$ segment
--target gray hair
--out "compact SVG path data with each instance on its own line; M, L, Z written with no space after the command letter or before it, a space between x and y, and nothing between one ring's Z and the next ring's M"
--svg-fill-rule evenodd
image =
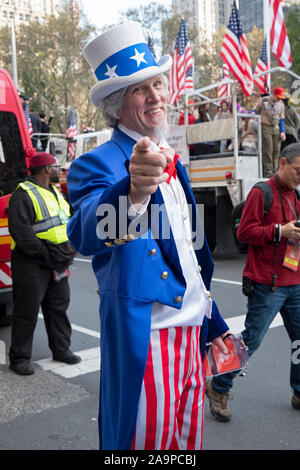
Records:
M115 128L117 127L119 120L119 115L124 103L124 98L128 87L119 89L101 100L98 105L98 108L103 119L105 123L108 127Z
M112 93L106 97L99 101L98 108L103 119L105 123L108 127L115 128L118 126L120 112L124 104L125 95L129 87L125 87L118 90ZM163 82L166 89L168 89L168 80L165 75L161 74Z
M279 159L280 159L284 157L289 163L293 163L294 162L296 158L300 156L300 143L292 143L285 147L281 152Z

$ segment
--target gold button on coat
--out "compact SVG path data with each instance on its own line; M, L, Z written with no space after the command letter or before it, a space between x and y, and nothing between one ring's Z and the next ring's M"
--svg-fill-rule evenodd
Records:
M210 291L207 290L206 293L207 297L210 298L211 298L211 294Z
M151 250L150 249L149 255L152 256L155 254L156 254L156 249L155 248Z
M164 271L161 275L161 279L165 280L168 276L168 272L166 271Z
M182 298L183 297L179 296L175 298L174 301L176 304L181 303L182 302Z

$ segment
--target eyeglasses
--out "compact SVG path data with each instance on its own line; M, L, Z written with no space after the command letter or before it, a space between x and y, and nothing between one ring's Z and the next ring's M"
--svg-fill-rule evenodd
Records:
M295 167L293 164L288 161L288 162L295 172L296 172L297 176L300 176L300 169L299 167Z

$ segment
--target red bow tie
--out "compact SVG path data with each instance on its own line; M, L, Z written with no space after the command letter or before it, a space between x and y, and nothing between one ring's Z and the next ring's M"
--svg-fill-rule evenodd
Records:
M173 176L175 180L176 179L177 171L175 166L179 158L179 155L175 153L174 158L172 163L168 163L164 171L165 172L169 174L169 177L166 182L167 182L169 185L172 177Z

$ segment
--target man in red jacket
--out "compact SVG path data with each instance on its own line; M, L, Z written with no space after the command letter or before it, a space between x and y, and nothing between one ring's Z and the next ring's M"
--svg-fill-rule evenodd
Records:
M258 188L253 188L248 195L244 208L237 235L240 241L249 244L246 262L243 274L243 293L248 296L248 309L245 321L245 328L242 333L244 341L248 347L249 357L259 347L270 325L279 311L292 344L290 383L293 393L291 405L295 409L300 411L300 364L299 355L300 333L300 222L300 201L296 189L300 184L300 143L294 143L284 148L280 156L278 172L267 181L273 191L273 202L270 210L264 218L263 192ZM228 394L233 384L233 380L236 374L232 373L216 377L208 383L207 392L210 403L210 411L216 419L223 422L230 421L231 416L228 404Z

